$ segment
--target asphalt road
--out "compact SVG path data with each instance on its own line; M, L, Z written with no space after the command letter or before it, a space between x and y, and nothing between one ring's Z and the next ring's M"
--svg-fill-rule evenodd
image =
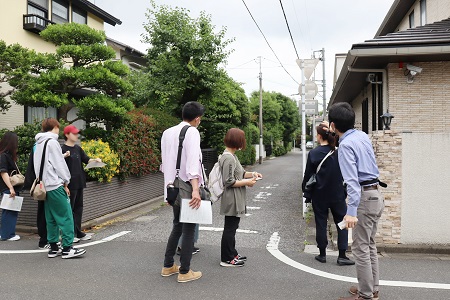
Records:
M223 221L218 212L218 205L214 205L214 223L201 231L198 245L202 251L193 257L192 268L203 272L203 278L195 282L180 284L176 282L176 276L165 278L160 276L165 246L171 227L171 209L158 203L144 211L140 211L96 229L94 241L100 241L105 238L124 231L130 231L114 240L86 247L87 253L83 258L68 260L46 258L45 253L8 254L0 253L0 299L199 299L256 299L337 299L341 296L345 296L349 283L326 278L300 270L277 259L265 248L273 232L278 232L280 239L279 250L290 259L314 269L338 275L355 277L355 267L340 267L335 264L335 258L329 257L328 264L321 264L313 260L313 255L303 252L306 226L301 216L300 191L301 169L301 156L298 151L282 157L267 161L261 166L254 167L265 176L248 194L249 216L242 220L237 239L237 247L239 252L250 257L244 268L223 268L219 266L221 232L211 230L222 227ZM381 257L380 261L383 280L428 282L450 284L450 261L448 257L422 257L421 256ZM450 290L386 286L381 289L381 299L450 299ZM18 242L0 242L0 250L35 249L37 241L35 236L28 236Z

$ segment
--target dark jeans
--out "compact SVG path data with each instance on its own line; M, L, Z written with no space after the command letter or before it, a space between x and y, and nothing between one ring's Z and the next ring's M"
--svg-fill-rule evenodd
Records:
M179 223L180 211L180 206L176 205L172 207L173 209L173 215L174 215L172 232L169 237L167 245L165 254L164 267L169 268L173 266L174 262L174 258L177 248L180 237L183 236L181 248L180 263L180 273L185 274L189 272L190 268L190 264L192 257L194 238L196 224L186 223Z
M11 238L15 236L16 224L17 224L18 212L9 210L2 209L2 213L1 226L0 235L2 240L6 240ZM10 190L5 190L0 195L5 194L10 194ZM16 191L16 195L19 196L19 195Z
M328 227L327 229L328 210L331 210L338 234L338 250L347 250L348 246L348 230L342 230L336 225L342 221L345 215L347 210L347 206L345 201L330 202L312 199L312 205L315 217L316 229L316 237L317 247L323 249L327 247L328 243Z
M48 243L47 238L47 226L45 214L45 201L38 201L37 220L37 224L38 234L40 238L39 241L39 246L42 247L46 245Z
M236 231L239 227L240 217L232 216L225 216L225 220L223 233L221 243L221 261L224 262L233 260L238 254L238 253L235 247L236 241L235 239Z
M76 190L70 190L70 198L71 206L73 213L74 227L74 231L75 237L80 238L84 237L86 234L81 231L82 218L83 208L83 189L78 189Z

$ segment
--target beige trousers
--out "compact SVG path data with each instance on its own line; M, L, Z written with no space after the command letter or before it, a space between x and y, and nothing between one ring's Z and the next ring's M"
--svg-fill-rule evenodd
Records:
M353 230L353 237L352 252L354 256L356 264L357 277L359 285L359 292L361 297L367 299L372 299L374 292L379 291L379 269L377 251L375 239L378 223L384 209L384 199L378 188L377 190L370 190L366 191L362 190L361 195L361 200L357 212L358 223Z

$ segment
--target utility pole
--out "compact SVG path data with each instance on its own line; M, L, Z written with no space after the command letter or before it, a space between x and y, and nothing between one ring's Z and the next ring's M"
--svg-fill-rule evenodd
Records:
M263 118L262 114L263 112L262 105L263 107L262 100L262 58L263 57L259 56L259 66L260 64L259 81L260 96L259 107L259 126L260 131L259 150L259 164L262 164L263 156Z
M325 62L325 48L322 48L322 61L323 79L322 85L323 89L323 119L325 122L327 113L326 100L326 81Z
M301 141L302 159L303 163L302 164L303 170L302 174L305 174L306 164L306 99L305 76L304 71L305 65L305 61L301 60L300 66L301 72L301 99L302 121L302 130ZM305 217L307 208L306 203L304 198L303 200L303 217Z
M320 53L319 58L319 59L322 63L322 73L323 71L322 78L321 82L322 84L322 88L323 108L323 120L326 120L327 103L326 92L326 79L325 60L325 48L320 49L322 50L313 51L313 58L315 58L315 53Z

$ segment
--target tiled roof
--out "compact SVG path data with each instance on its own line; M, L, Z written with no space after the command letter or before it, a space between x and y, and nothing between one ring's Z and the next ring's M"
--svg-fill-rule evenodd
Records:
M396 47L432 46L435 45L450 45L450 18L445 20L406 30L387 34L387 35L375 37L376 38L358 44L354 44L352 48L353 49Z

